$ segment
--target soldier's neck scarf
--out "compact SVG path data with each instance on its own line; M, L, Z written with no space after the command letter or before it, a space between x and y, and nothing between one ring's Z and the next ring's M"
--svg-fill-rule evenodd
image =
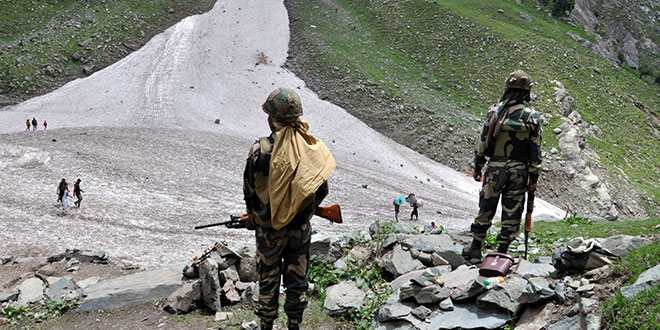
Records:
M335 160L326 145L319 139L311 135L308 131L309 127L308 123L296 117L287 120L271 117L273 124L277 130L274 148L271 155L269 178L269 192L271 211L271 220L273 228L278 230L287 225L310 198L335 169Z

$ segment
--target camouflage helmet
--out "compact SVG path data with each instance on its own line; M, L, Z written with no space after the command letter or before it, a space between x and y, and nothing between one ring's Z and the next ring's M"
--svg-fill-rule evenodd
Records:
M534 84L531 80L531 78L528 74L520 70L510 73L510 76L506 79L505 83L506 89L519 89L523 90L530 91Z
M262 106L263 111L269 115L276 118L292 118L300 116L303 114L302 106L300 98L293 90L286 88L278 88L269 94L268 98Z

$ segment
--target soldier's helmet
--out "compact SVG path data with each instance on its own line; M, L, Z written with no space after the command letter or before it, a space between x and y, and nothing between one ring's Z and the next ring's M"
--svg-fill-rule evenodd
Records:
M506 79L505 83L506 89L519 89L523 90L530 91L534 84L531 79L529 75L523 71L519 70L511 73L509 77Z
M300 98L293 90L286 88L279 88L270 93L266 101L262 106L263 111L269 115L276 118L292 118L300 116L303 114L302 106Z

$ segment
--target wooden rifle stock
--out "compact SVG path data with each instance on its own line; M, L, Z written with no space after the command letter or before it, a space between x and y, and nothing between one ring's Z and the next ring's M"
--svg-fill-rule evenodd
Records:
M316 215L326 219L334 223L343 223L342 216L340 206L337 204L331 204L333 205L322 207L324 206L317 206L314 215Z

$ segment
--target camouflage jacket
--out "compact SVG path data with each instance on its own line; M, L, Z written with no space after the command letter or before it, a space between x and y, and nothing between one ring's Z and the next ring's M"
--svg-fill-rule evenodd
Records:
M271 220L270 201L268 189L268 181L271 155L275 141L276 133L274 130L271 135L267 137L263 137L256 141L251 148L249 153L244 173L244 185L243 189L246 205L248 217L256 224L266 227L272 227ZM318 188L316 192L304 205L298 212L293 219L286 227L297 227L310 220L314 214L316 207L325 198L328 193L328 185L326 181Z
M476 148L475 155L474 172L480 173L488 157L492 160L512 160L527 163L532 183L536 183L539 175L542 161L541 147L542 137L542 120L539 113L521 103L515 103L511 101L508 106L503 109L502 114L506 114L506 118L502 124L499 134L493 138L489 146L487 142L492 116L496 115L499 104L492 106L487 113L486 119Z

